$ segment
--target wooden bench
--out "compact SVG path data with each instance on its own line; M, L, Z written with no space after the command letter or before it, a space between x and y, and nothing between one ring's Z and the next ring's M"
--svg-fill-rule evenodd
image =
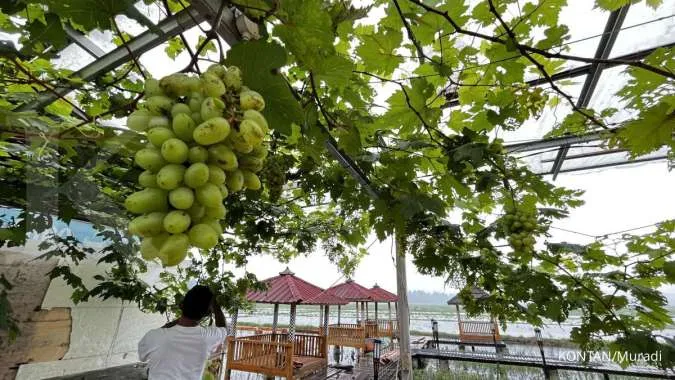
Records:
M498 326L496 322L480 321L461 321L459 324L460 342L465 344L476 343L488 343L501 342L501 339Z

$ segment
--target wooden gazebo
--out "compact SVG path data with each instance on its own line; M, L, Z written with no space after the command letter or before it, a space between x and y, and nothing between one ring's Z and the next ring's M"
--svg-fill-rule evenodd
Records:
M356 314L355 323L342 323L341 316L341 309L338 305L338 317L337 324L328 325L329 331L327 336L329 345L353 347L366 350L369 345L367 339L379 337L378 324L375 320L369 320L368 306L370 302L375 302L375 298L382 299L384 303L384 297L380 296L376 297L372 291L350 279L342 283L334 286L326 290L325 292L356 304Z
M447 301L448 305L455 305L457 314L460 344L472 345L472 343L477 344L486 344L501 343L498 323L494 319L491 314L490 321L464 321L461 319L460 308L462 301L459 293ZM470 290L470 297L478 302L489 297L488 293L481 289L474 287Z
M329 305L345 305L347 301L329 293L314 285L295 276L287 267L280 275L262 281L266 284L266 290L249 292L247 297L250 302L274 304L273 324L271 333L257 334L236 338L236 317L233 317L233 324L227 344L226 380L233 370L263 374L268 377L280 376L290 380L304 378L327 368L328 351L326 334L328 325ZM321 305L323 310L323 325L318 334L306 333L295 333L296 306L300 304L307 305ZM283 334L277 333L279 304L290 304L290 316L288 332Z
M377 333L378 337L388 337L393 338L397 336L398 332L398 326L397 319L392 317L392 311L391 304L394 303L396 310L396 316L398 313L397 303L399 299L397 295L386 290L375 284L370 290L373 299L375 312L374 320L366 318L366 323L369 324L374 322L378 327ZM381 319L378 314L378 303L385 303L386 301L388 308L388 319Z

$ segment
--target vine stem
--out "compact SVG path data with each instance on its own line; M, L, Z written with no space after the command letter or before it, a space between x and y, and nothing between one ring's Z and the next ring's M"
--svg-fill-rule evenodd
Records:
M91 120L87 114L79 106L75 104L70 100L61 94L48 84L35 76L19 62L16 58L12 58L11 60L14 65L23 73L28 76L31 80L40 85L59 98L67 103L75 109L79 111L83 115L87 115L87 121Z
M117 34L121 40L123 45L136 66L137 66L139 72L143 79L146 79L146 74L137 58L131 50L126 41L114 17L111 18L111 23Z
M498 12L494 4L493 0L488 0L490 10L495 16L505 30L510 39L517 47L520 53L534 65L547 81L553 90L566 99L574 111L582 115L596 125L605 129L609 129L606 125L592 115L578 107L572 97L561 89L557 85L544 66L538 61L520 44L517 41L515 33L509 27Z
M517 48L549 58L554 58L582 62L592 64L617 64L636 67L652 72L671 79L675 79L675 73L669 71L664 69L647 64L643 62L613 59L605 59L582 57L558 53L553 53L546 50L516 43ZM421 7L427 11L438 15L442 17L451 24L457 33L483 39L492 42L506 45L507 41L497 37L464 29L451 17L448 12L441 11L433 7L426 4L420 0L407 0Z
M221 22L223 13L227 2L225 0L221 0L220 6L216 15L215 22L210 30L206 33L206 37L197 49L191 60L185 68L180 72L185 72L194 71L200 73L198 66L198 60L201 53L206 47L209 42L215 38L218 39L217 29ZM222 46L221 47L220 54L223 55ZM220 45L220 41L218 40L218 41Z

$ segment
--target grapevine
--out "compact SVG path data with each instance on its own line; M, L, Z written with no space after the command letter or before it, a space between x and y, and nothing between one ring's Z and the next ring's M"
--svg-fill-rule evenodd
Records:
M211 249L216 245L223 232L220 222L226 216L227 210L223 202L228 195L245 189L260 190L262 185L257 173L262 170L268 150L265 140L270 131L267 121L261 113L265 106L264 97L243 85L239 68L213 64L199 77L181 73L173 74L159 80L150 78L145 82L145 99L127 119L127 127L145 135L148 145L135 154L135 163L144 170L137 180L143 189L130 195L124 202L129 213L140 214L129 222L129 232L141 238L141 256L147 260L160 259L164 266L175 266L184 260L190 248Z

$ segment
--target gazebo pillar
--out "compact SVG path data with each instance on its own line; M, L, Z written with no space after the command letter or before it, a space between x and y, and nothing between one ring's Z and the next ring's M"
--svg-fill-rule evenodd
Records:
M228 340L232 339L233 341L236 337L237 324L238 314L238 309L235 309L232 315L231 316L231 321L230 328L228 332L229 338L228 336ZM226 369L224 378L225 380L229 380L231 377L231 372L232 370L228 368L229 369Z
M374 305L374 309L375 317L376 323L378 319L378 302L375 302Z
M391 302L387 302L388 308L388 317L391 322L392 319L392 315Z
M366 306L365 309L366 310L365 313L366 314L365 317L366 322L369 318L369 302L366 302L365 305Z
M327 339L328 335L329 313L329 305L325 305L322 309L325 308L324 312L323 313L323 328L324 344L325 342L324 347L320 348L323 350L323 356L327 358L328 356L328 348Z
M293 342L295 337L296 323L296 304L294 303L290 305L290 313L289 328L288 335L289 341Z
M278 318L279 306L280 305L275 303L274 306L273 322L272 327L272 334L276 334L277 327L278 323Z
M341 305L338 305L338 311L337 320L337 324L340 325L341 319Z
M356 318L356 324L359 324L361 319L360 316L359 307L359 303L357 300L356 305L356 315L355 320Z

